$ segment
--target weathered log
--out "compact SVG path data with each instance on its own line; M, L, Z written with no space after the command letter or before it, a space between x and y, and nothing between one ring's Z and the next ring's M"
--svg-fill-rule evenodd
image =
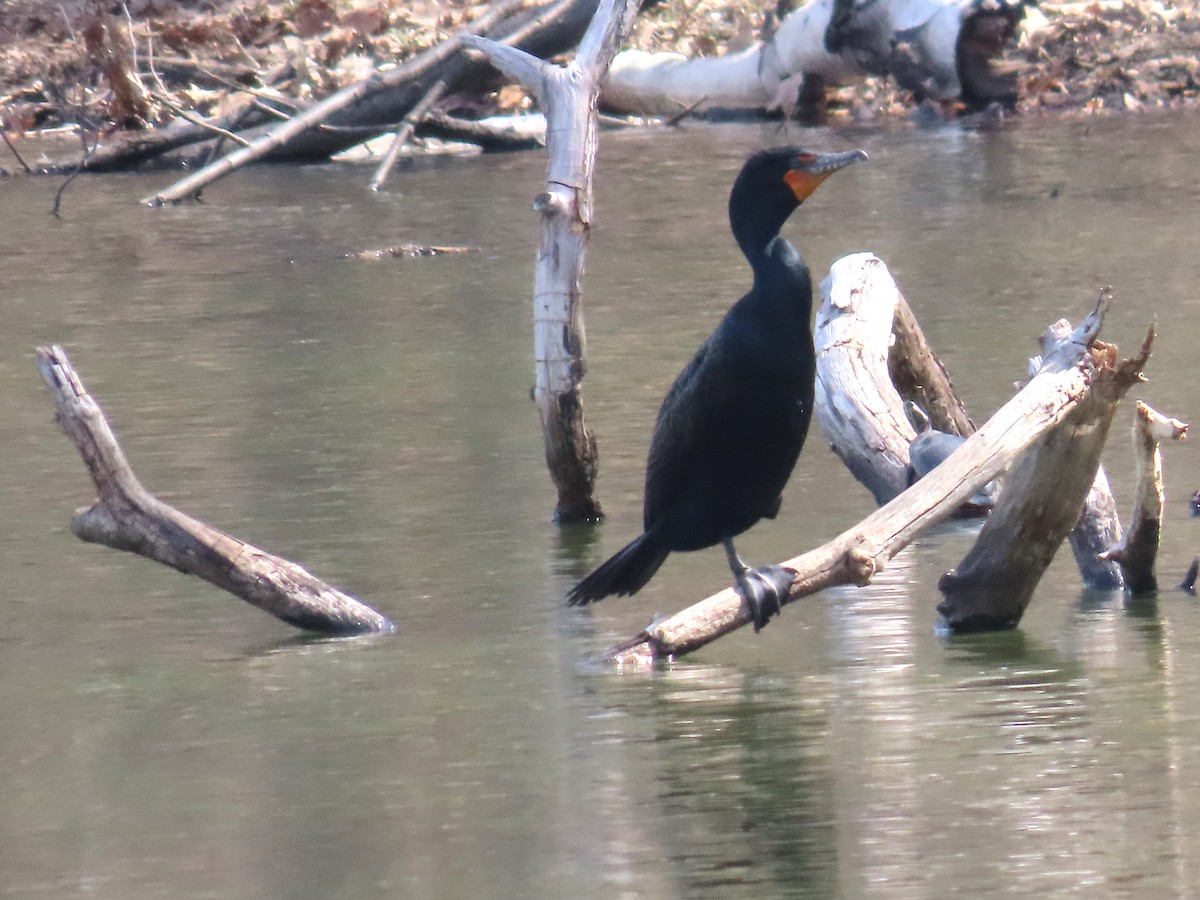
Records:
M1164 440L1180 440L1186 438L1189 426L1177 419L1166 417L1139 400L1135 408L1133 439L1137 477L1134 508L1128 529L1122 541L1102 554L1103 558L1117 560L1124 575L1126 590L1133 595L1151 594L1158 590L1155 565L1159 545L1164 499L1160 442Z
M1019 458L1034 443L1065 421L1081 404L1091 406L1093 393L1099 389L1112 404L1117 392L1100 386L1133 381L1145 361L1146 345L1142 358L1116 366L1113 348L1098 344L1092 349L1104 312L1100 308L1067 340L1048 365L992 417L954 455L911 488L826 545L780 564L797 573L785 602L792 602L831 586L849 584L864 585L922 531L952 515L965 499ZM643 666L660 659L686 654L754 620L751 609L733 589L726 589L661 622L605 653L601 659L622 665Z
M1081 513L1067 537L1084 584L1091 588L1101 590L1120 590L1124 585L1124 578L1120 566L1113 560L1104 558L1103 552L1119 543L1122 535L1122 527L1107 475L1102 464L1097 466L1095 479L1087 494ZM1029 359L1028 374L1032 378L1043 365L1043 355L1052 352L1060 343L1070 340L1072 326L1065 318L1050 325L1039 340L1042 353ZM1106 286L1101 292L1100 303L1111 303L1112 289Z
M560 67L517 49L478 37L464 37L465 45L481 50L502 71L536 96L545 114L548 161L545 190L535 199L534 208L541 214L541 229L534 280L535 400L541 420L547 463L559 496L554 517L562 522L596 519L603 513L594 493L597 459L596 441L584 422L581 385L586 366L581 287L593 207L593 178L597 141L597 99L612 60L631 27L638 8L633 0L602 0L572 62Z
M921 99L959 99L980 109L995 101L1011 104L1016 98L1015 78L993 74L989 63L1011 39L1023 14L1023 3L1000 0L812 0L787 15L768 42L722 57L689 59L681 55L630 50L618 56L602 99L607 108L628 112L664 113L703 101L707 107L771 109L793 105L804 77L838 85L868 75L890 75Z
M902 398L919 406L928 416L932 427L941 432L967 437L974 433L975 427L958 395L944 366L929 345L912 311L902 293L897 289L896 305L892 326L893 345L888 357L888 371L897 392Z
M70 527L79 539L142 555L185 573L200 577L297 628L328 634L344 635L394 632L395 626L378 612L323 582L293 562L268 553L213 528L177 510L153 496L139 483L97 402L91 397L60 346L36 350L39 370L55 399L57 423L77 447L97 489L98 499L90 506L76 511Z
M1099 461L1117 405L1128 389L1139 381L1153 341L1153 330L1149 332L1138 357L1118 364L1115 347L1096 341L1105 300L1103 296L1092 328L1079 327L1072 338L1048 354L1032 385L1049 369L1057 372L1068 359L1073 345L1089 347L1083 366L1071 362L1071 366L1091 381L1060 427L1045 434L1008 474L1003 492L969 553L955 569L943 576L938 585L945 598L937 607L950 629L959 632L1013 628L1018 624L1042 575L1065 537L1078 520L1083 503L1095 480Z

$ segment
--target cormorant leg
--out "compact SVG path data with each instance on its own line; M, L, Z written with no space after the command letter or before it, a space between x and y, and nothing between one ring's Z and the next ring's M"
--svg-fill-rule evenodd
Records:
M734 547L732 539L725 539L723 543L731 570L735 578L737 591L750 606L753 612L756 634L774 616L781 612L782 601L796 576L793 572L782 567L774 566L758 569L752 568L742 561Z

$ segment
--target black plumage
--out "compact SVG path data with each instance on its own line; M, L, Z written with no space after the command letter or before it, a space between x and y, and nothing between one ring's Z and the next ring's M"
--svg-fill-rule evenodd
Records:
M740 593L752 606L758 628L776 611L793 575L780 567L752 570L739 559L732 540L763 518L774 518L781 506L781 494L801 451L812 414L815 368L810 321L812 302L811 276L798 251L778 233L788 217L827 176L867 156L861 151L819 155L793 147L758 151L748 159L734 183L728 204L732 232L753 272L753 286L727 313L666 394L655 425L646 472L643 533L570 590L568 603L579 606L612 595L631 595L642 589L671 552L697 550L723 543Z

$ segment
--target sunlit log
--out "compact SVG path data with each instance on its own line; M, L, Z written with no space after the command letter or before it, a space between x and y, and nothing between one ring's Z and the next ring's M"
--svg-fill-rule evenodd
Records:
M396 629L389 620L361 602L324 583L293 562L268 553L190 517L153 496L137 480L98 403L90 395L60 346L36 350L39 371L54 396L57 422L79 450L99 495L91 506L76 511L71 524L73 533L83 540L142 555L184 573L200 577L297 628L329 634L390 633Z
M1121 543L1102 554L1106 558L1116 560L1124 573L1126 589L1136 595L1151 593L1158 589L1155 567L1160 538L1164 497L1160 443L1164 440L1180 440L1186 438L1190 426L1177 419L1164 416L1140 400L1136 406L1132 432L1137 478L1134 508L1128 528Z

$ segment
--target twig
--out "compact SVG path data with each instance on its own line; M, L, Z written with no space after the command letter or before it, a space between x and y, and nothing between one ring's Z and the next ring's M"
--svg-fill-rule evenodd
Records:
M8 135L7 129L0 125L0 134L8 148L21 166L26 174L32 174L33 170L26 162L21 155Z
M691 115L694 111L708 100L708 95L704 95L692 103L684 107L678 112L672 115L663 122L666 127L675 127L684 119Z
M256 108L281 121L288 121L292 116L288 113L274 107L263 99L256 96L252 100L252 105Z
M379 165L369 185L372 191L378 191L389 176L396 163L401 148L410 138L416 126L445 93L446 87L445 81L439 79L403 119L383 159Z
M224 139L230 140L244 147L249 146L250 142L236 133L206 121L202 117L185 110L167 96L156 92L151 92L150 96L179 117L189 122L215 134Z
M65 178L57 190L50 214L57 219L61 218L60 213L62 199L68 186L84 171L87 161L98 145L98 137L96 143L89 147L87 143L86 135L81 129L80 136L83 148L83 155L75 167Z

